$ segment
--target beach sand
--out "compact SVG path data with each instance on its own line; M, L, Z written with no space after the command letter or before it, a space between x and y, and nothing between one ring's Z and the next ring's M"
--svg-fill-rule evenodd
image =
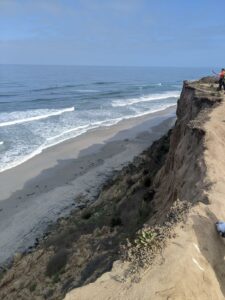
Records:
M106 180L149 146L173 126L175 119L175 106L163 111L132 119L122 121L112 127L104 127L90 131L74 139L67 141L45 150L41 154L14 168L0 174L0 263L6 262L15 252L22 251L34 244L35 240L42 235L49 225L60 217L69 213L72 209L81 204L78 199L85 199L86 204L95 199Z

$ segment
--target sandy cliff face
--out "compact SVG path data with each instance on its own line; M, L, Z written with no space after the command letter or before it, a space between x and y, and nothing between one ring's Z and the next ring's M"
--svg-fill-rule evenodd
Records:
M177 200L186 201L192 204L192 208L187 214L185 222L179 223L175 226L174 230L176 237L169 240L166 247L161 254L160 259L156 259L148 269L142 272L138 284L130 281L123 276L127 266L120 262L115 263L112 271L103 275L95 282L72 291L66 296L65 300L86 299L155 299L225 299L225 264L224 260L225 246L225 241L217 235L213 223L218 219L225 219L225 204L224 200L225 182L225 109L224 94L216 91L216 87L208 80L202 80L197 82L185 82L177 110L177 121L171 136L169 153L166 162L155 177L153 185L156 193L153 202L156 213L148 220L149 224L163 223L170 206Z
M205 146L205 138L206 132L204 125L209 118L209 113L212 108L217 106L221 101L221 96L212 91L209 85L201 83L201 82L189 83L185 81L177 109L177 121L173 130L170 141L170 148L167 160L162 168L158 173L155 179L154 185L158 192L154 200L155 204L159 207L160 203L163 205L158 215L152 220L153 222L166 212L168 207L177 199L194 203L200 201L208 203L207 191L210 184L206 175L206 165L204 156Z

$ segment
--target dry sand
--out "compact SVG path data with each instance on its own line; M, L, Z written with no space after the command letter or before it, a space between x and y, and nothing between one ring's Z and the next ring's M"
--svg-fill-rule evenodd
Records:
M76 200L81 194L85 196L87 201L91 201L98 193L100 188L107 178L120 169L151 144L155 140L167 132L169 128L173 125L175 118L175 106L160 112L133 119L123 121L111 127L93 130L75 139L63 143L46 150L41 154L26 162L21 165L0 174L0 254L0 261L1 263L8 259L17 251L22 251L33 244L36 238L40 236L51 222L56 221L59 217L68 213L72 208L78 204Z

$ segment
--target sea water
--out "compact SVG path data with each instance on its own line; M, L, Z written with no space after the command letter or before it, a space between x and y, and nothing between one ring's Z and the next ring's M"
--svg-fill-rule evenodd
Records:
M176 104L182 88L182 80L187 79L191 80L208 74L209 70L193 68L170 68L124 67L39 66L38 66L0 65L0 172L16 166L40 153L45 149L69 139L77 137L91 129L115 124L124 119L133 118L162 110Z

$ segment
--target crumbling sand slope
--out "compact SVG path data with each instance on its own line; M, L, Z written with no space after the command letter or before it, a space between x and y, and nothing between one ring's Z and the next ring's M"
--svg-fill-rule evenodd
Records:
M103 275L95 282L74 290L67 294L65 300L84 300L94 299L98 300L117 299L141 300L148 299L186 299L211 300L225 299L225 242L215 231L214 222L219 219L225 220L225 100L224 94L216 91L216 87L207 80L192 83L185 83L178 105L177 114L178 118L171 137L169 154L166 162L157 175L154 184L157 192L154 198L155 204L161 208L148 223L154 224L158 221L163 221L165 213L175 200L191 202L192 207L188 214L184 223L180 223L175 227L176 237L169 240L160 257L153 262L151 266L141 272L139 281L133 282L125 276L128 263L116 262L112 271Z

